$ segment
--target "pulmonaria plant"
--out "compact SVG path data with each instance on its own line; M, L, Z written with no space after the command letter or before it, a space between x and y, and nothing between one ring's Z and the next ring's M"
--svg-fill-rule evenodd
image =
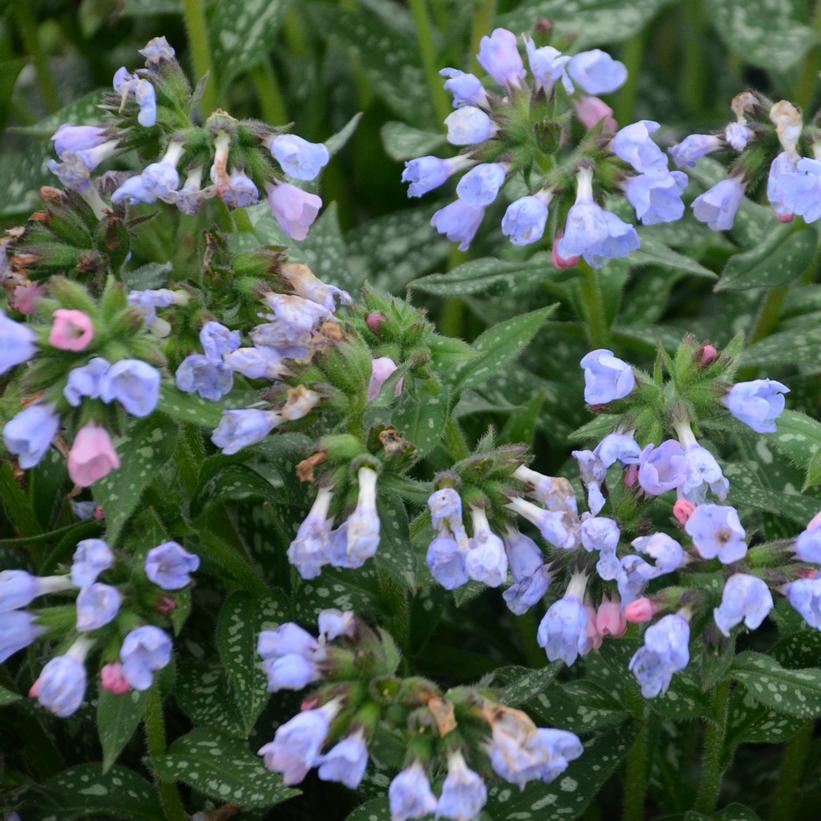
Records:
M550 44L538 47L530 37L523 38L529 75L513 32L499 28L482 38L478 60L494 84L487 88L477 76L451 68L442 69L446 90L452 95L454 112L447 117L448 142L463 149L457 156L443 159L428 155L408 162L403 173L410 197L419 197L445 183L452 176L463 173L456 187L457 200L433 214L432 225L465 251L471 243L486 213L505 187L516 192L501 220L501 231L515 246L537 244L547 232L551 239L556 267L572 267L581 259L597 269L607 260L627 256L641 245L635 228L595 200L621 194L630 202L640 223L650 225L679 220L685 211L681 196L687 184L686 174L669 170L667 157L651 136L661 126L646 119L618 129L610 108L596 95L614 92L627 80L627 68L600 49L565 56Z

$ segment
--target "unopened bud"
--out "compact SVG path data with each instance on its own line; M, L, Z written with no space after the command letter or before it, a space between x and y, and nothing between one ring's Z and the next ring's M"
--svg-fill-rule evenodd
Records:
M637 484L639 467L637 464L632 464L627 466L624 476L625 485L630 488L634 487Z
M683 528L695 509L695 505L691 502L683 498L679 498L675 503L673 509L673 513L676 519Z
M719 356L718 350L712 345L708 344L703 344L696 352L695 358L697 359L699 365L703 368L708 366L717 360Z
M373 312L366 315L366 323L373 332L377 333L380 331L381 327L385 320L384 314Z
M653 619L655 615L663 609L659 603L646 597L641 597L632 602L625 608L624 615L627 622L635 624L647 623Z
M177 608L177 601L173 596L167 595L161 596L156 605L156 611L162 615L168 615Z
M777 220L782 223L789 223L793 221L795 215L791 213L785 214L780 214L776 213L775 215Z

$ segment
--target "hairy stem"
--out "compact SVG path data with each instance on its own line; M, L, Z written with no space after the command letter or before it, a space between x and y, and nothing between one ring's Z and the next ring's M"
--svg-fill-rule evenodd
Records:
M184 19L191 51L194 70L197 80L208 74L208 80L202 96L201 106L204 115L210 114L216 106L217 98L217 78L213 70L206 20L204 0L183 0L183 9Z
M806 761L810 748L815 727L815 722L807 722L798 732L786 746L783 756L779 778L773 797L771 815L772 821L792 821L795 817L797 793L806 767Z
M458 420L451 416L447 424L445 434L447 447L454 461L459 461L466 458L470 455L470 450Z
M623 821L642 821L645 817L645 807L648 777L649 729L649 723L646 716L640 720L638 734L631 747L626 760L623 805Z
M696 801L694 809L708 816L712 814L718 802L724 769L724 743L726 734L729 706L730 683L726 681L718 684L715 689L710 708L710 713L705 731L701 773Z
M589 342L595 348L602 348L607 346L609 337L609 325L606 314L597 270L582 261L580 268L582 274L580 284L583 318Z
M784 285L769 290L763 302L750 338L750 345L768 336L776 329L780 316L780 312L789 290L789 285Z
M149 756L154 757L165 755L167 748L162 703L162 699L156 683L149 692L147 702L145 721L146 738ZM158 789L162 806L166 817L172 821L185 821L188 817L175 784L158 782Z

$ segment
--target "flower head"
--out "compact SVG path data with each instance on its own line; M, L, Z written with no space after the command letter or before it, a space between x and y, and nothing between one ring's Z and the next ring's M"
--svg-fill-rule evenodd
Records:
M330 558L328 552L332 522L328 514L333 495L331 489L320 487L310 511L299 527L296 536L289 546L287 553L289 562L297 568L303 579L315 578L320 573L322 566L329 562Z
M676 166L680 168L685 167L695 167L697 161L708 154L719 150L723 144L721 138L713 135L694 134L687 136L682 142L670 147L669 152Z
M330 781L341 783L350 789L356 789L364 776L368 761L368 751L361 731L348 736L340 741L318 760L318 775L321 780Z
M66 655L58 656L50 660L43 669L35 685L37 699L48 710L59 717L68 717L78 710L84 699L87 683L87 676L82 657L78 658L69 651Z
M813 579L805 579L801 578L789 583L786 589L787 599L795 610L803 617L807 624L817 630L821 630L821 576Z
M409 819L421 818L435 811L437 807L437 802L431 790L427 775L420 761L415 761L411 766L401 771L392 781L389 788L389 796L391 816L392 821L405 821Z
M294 179L305 180L312 180L316 178L324 166L329 162L330 156L325 145L312 143L296 135L290 134L282 134L274 137L270 143L270 152L280 165L285 173Z
M38 624L36 614L23 610L13 610L5 612L0 612L0 663L5 662L10 656L27 647L46 631Z
M516 36L508 30L501 28L496 28L490 36L485 36L481 39L478 61L501 87L519 87L525 76L525 69L517 47Z
M733 507L710 504L704 504L697 506L685 525L685 530L691 538L700 556L705 559L718 558L721 563L730 564L743 558L747 553L746 534L740 522L737 511Z
M448 532L440 532L429 544L426 555L426 561L432 575L437 582L447 590L453 590L467 583L469 577L465 565L465 553L455 539Z
M254 409L226 410L222 416L220 423L213 433L211 439L224 453L229 455L258 442L265 438L281 421L281 416L277 412Z
M501 163L482 163L475 166L462 176L457 186L457 194L460 200L472 208L481 209L491 204L496 198L499 191L505 180L507 170L505 165Z
M184 587L191 583L190 573L195 572L199 567L200 562L199 557L186 551L183 547L174 541L170 541L153 548L148 552L145 562L145 572L149 580L165 590L176 590Z
M705 223L714 231L729 230L733 225L736 213L744 196L746 186L739 177L731 177L721 181L695 199L692 204L694 217L701 222Z
M322 201L320 197L314 194L306 192L288 183L280 182L267 185L267 198L273 214L282 230L292 239L300 241L305 239L322 206Z
M720 607L713 609L715 623L725 636L729 636L732 629L743 621L750 630L757 629L774 606L772 596L765 582L759 578L746 574L739 573L731 576L724 585Z
M143 625L132 630L126 635L120 650L120 658L123 667L122 672L129 685L136 690L143 691L151 687L154 673L168 665L171 659L172 651L171 640L163 630L152 625Z
M562 660L570 667L580 655L586 651L588 643L588 615L582 600L587 579L583 574L573 574L564 597L553 603L547 611L538 628L537 639L540 646L544 648L550 661Z
M491 587L498 587L504 582L508 571L507 557L502 540L491 531L486 513L482 508L472 507L471 514L473 525L473 534L465 558L465 568L469 577L475 581L481 582Z
M118 614L122 601L122 596L115 586L94 582L81 590L76 600L77 618L76 626L78 631L83 632L97 630L112 621Z
M624 127L616 133L611 143L611 149L616 156L628 163L638 172L642 174L647 172L656 173L667 171L667 160L663 152L649 136L660 128L659 123L647 120L642 120Z
M120 460L106 429L90 421L77 434L68 456L68 469L71 480L80 487L88 487L108 475L111 471L120 467Z
M597 349L585 355L580 362L581 366L584 370L585 388L585 401L590 405L605 404L623 398L631 393L635 386L635 377L632 367L614 355L612 351L605 349Z
M56 309L53 315L53 322L48 341L50 345L61 350L82 351L91 343L95 335L94 327L91 318L83 312L78 310Z
M61 424L52 404L38 403L30 406L20 412L4 426L3 437L7 449L16 456L21 467L27 469L34 467L43 459L56 435Z
M137 417L144 417L150 415L156 407L159 400L160 374L156 368L144 361L133 359L123 359L114 363L102 375L100 385L100 397L106 402L119 401L128 413Z
M457 751L448 756L448 774L444 782L441 795L436 806L436 815L456 821L467 821L478 817L487 800L487 788L481 777L474 771L468 767L461 753Z
M431 219L431 225L440 233L446 235L449 240L454 242L458 241L460 250L467 250L484 216L484 208L474 208L464 203L460 198L435 212Z
M588 94L596 95L615 91L623 85L627 78L627 70L623 63L613 59L610 55L599 49L580 52L572 57L567 66L567 72L570 78L581 87Z
M683 670L689 662L689 649L690 627L686 619L676 613L662 618L659 622L647 628L644 637L645 645L635 653L630 662L630 669L638 681L645 698L654 698L668 689L674 673Z
M472 106L485 107L489 104L487 94L481 82L475 75L453 68L448 67L440 70L440 76L447 78L443 87L453 96L452 104L453 108L459 108L463 106Z
M493 137L497 130L497 126L484 110L473 106L465 106L456 109L444 119L447 130L447 141L456 146L465 146L483 142Z
M0 351L0 375L25 362L32 358L36 352L36 337L33 331L25 325L9 319L4 312L0 309L0 336L4 342Z
M63 390L63 394L72 407L79 407L85 397L96 399L101 397L101 385L103 377L110 367L110 363L102 357L93 357L86 365L70 370L67 382Z
M625 185L625 193L637 216L645 226L677 221L683 216L685 208L681 195L689 183L686 175L679 171L665 172L657 174L644 174L628 179Z
M114 564L114 555L104 540L96 539L88 539L78 542L73 557L71 568L71 580L78 587L85 587L95 582L98 576Z
M638 481L644 492L650 495L660 495L666 492L679 487L687 480L688 472L688 463L684 450L678 441L670 439L657 446L649 443L642 451L639 462Z
M749 382L736 383L724 398L723 402L732 415L759 433L771 433L776 431L776 420L784 410L785 404L784 394L789 393L789 388L779 382L769 379L759 379Z
M548 215L547 195L541 196L537 194L519 198L509 205L502 220L502 233L509 238L514 245L529 245L540 240L543 235Z

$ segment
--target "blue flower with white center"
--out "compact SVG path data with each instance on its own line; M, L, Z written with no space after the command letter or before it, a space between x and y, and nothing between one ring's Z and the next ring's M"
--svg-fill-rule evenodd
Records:
M462 176L457 186L457 195L461 201L473 208L479 209L491 204L496 198L501 187L504 183L507 171L506 165L500 163L482 163L474 167Z
M155 584L165 590L179 590L191 583L190 574L194 572L199 568L200 562L199 557L187 551L175 541L169 541L151 549L148 553L145 560L145 571L148 579Z
M159 400L160 374L156 368L141 360L123 359L112 364L102 375L99 388L101 397L107 404L117 399L130 415L138 417L149 416L154 410Z
M187 393L196 393L203 398L213 401L217 401L230 392L233 386L233 374L231 370L220 362L214 362L206 356L201 354L191 354L180 363L175 374L175 383L178 389Z
M225 410L218 426L214 431L211 437L212 442L221 449L224 454L231 455L246 447L255 444L263 439L281 422L281 415L275 412L255 409Z
M205 354L210 360L217 363L221 361L223 356L239 348L241 344L241 337L239 331L232 331L222 324L215 321L210 321L204 324L199 334L199 339Z
M642 695L646 698L654 698L668 690L673 674L684 669L689 662L689 647L690 629L688 621L682 615L672 614L664 617L657 623L647 628L644 635L644 646L635 653L631 660L629 668L641 686Z
M743 122L730 123L726 126L724 136L726 141L735 151L739 152L744 150L753 136L752 130Z
M337 782L342 784L350 789L357 789L363 778L366 770L369 756L363 732L359 730L341 740L325 754L318 758L318 775L321 780Z
M111 622L118 614L123 599L117 588L103 583L95 582L81 590L76 600L76 608L77 612L76 629L80 632L86 632L96 630Z
M79 407L84 397L95 399L100 397L102 376L109 370L110 363L102 357L94 357L86 365L70 370L66 385L63 390L63 395L72 407Z
M722 139L716 135L693 134L688 136L681 142L671 147L669 152L676 166L680 168L687 167L695 167L698 160L707 155L722 148Z
M442 791L436 807L436 816L457 820L477 818L487 801L487 788L481 777L474 771L468 767L462 755L458 750L448 755L448 774L443 784Z
M485 213L484 208L473 208L464 203L460 198L435 212L431 220L431 225L441 234L445 234L450 241L459 242L459 249L463 251L467 250L476 233Z
M763 580L754 576L739 573L731 576L725 583L720 606L713 610L714 621L724 635L729 637L731 630L743 621L748 629L753 630L758 628L774 606L773 599L769 589Z
M453 590L465 584L469 579L465 565L465 555L456 540L449 533L443 532L433 538L428 547L426 555L426 561L432 575L437 582L447 590Z
M287 552L288 560L298 571L303 579L312 579L319 575L322 567L330 561L329 548L332 521L328 514L333 495L330 488L320 487L309 513L300 525L295 538L290 544Z
M540 646L544 648L549 661L562 660L569 666L588 649L588 613L582 601L588 578L584 575L576 573L571 578L564 596L553 604L547 611L538 628L537 639Z
M57 434L60 424L60 419L51 404L37 403L26 408L4 425L3 436L5 445L9 452L17 457L20 467L27 469L35 467L44 457Z
M599 49L580 52L572 57L567 66L567 73L573 82L577 83L587 94L596 95L613 92L622 86L627 78L627 70L623 63L614 59L607 53Z
M591 405L605 404L625 397L631 393L635 387L635 376L632 366L615 356L612 351L605 349L596 349L585 355L580 362L584 372L585 387L584 396L586 402Z
M408 197L420 197L445 183L452 174L474 165L475 161L460 155L455 157L444 159L433 156L425 156L417 158L405 163L405 168L402 175L402 181L410 183L408 190Z
M660 123L648 120L641 120L622 128L614 136L611 142L610 147L614 154L629 164L640 174L649 173L662 173L667 171L667 159L663 152L650 136L660 128Z
M318 618L318 627L320 634L330 641L343 636L351 639L355 635L357 623L353 611L342 611L338 609L332 608L320 611Z
M280 165L283 171L292 178L306 181L315 179L329 161L330 155L325 145L313 143L293 134L281 134L272 138L269 147L272 155Z
M0 613L19 609L26 606L39 596L70 589L72 585L67 576L60 576L40 577L32 575L23 570L5 570L0 573Z
M475 75L463 72L457 69L448 67L439 71L440 76L447 78L444 84L444 89L452 95L452 108L459 108L465 106L473 106L484 108L488 106L488 99L487 94L481 82Z
M35 694L41 705L58 717L65 718L76 712L83 702L87 685L87 675L84 663L85 657L91 645L86 639L78 639L65 654L51 659L44 667L33 688Z
M721 181L695 199L692 204L693 214L698 221L705 223L714 231L729 230L733 225L736 213L744 197L746 185L739 177L731 177Z
M477 58L479 63L502 88L519 88L526 74L523 63L518 51L516 37L511 31L501 28L497 28L488 36L482 36L480 43L480 50Z
M87 539L77 542L77 546L72 558L71 577L73 584L78 587L85 587L93 583L101 573L113 566L115 559L111 550L104 540L96 539Z
M36 615L24 610L14 610L6 612L0 612L0 663L4 663L10 656L27 647L45 632L45 628L38 625Z
M506 580L508 567L507 558L502 540L490 530L490 526L484 509L476 507L471 507L471 516L473 527L473 536L470 541L465 558L465 568L469 577L473 580L483 583L490 587L498 587Z
M514 245L522 246L529 245L540 240L543 235L548 215L548 206L551 196L550 192L541 191L535 195L530 195L517 199L508 206L502 221L502 233L509 238Z
M649 443L642 451L639 462L638 481L643 491L649 495L656 496L680 487L687 481L689 466L683 447L677 440L670 439L657 446Z
M164 631L152 625L144 625L134 629L127 634L120 649L120 657L123 667L123 675L134 690L144 691L150 688L153 681L153 674L169 664L172 654L172 642Z
M409 819L421 818L434 812L437 806L437 802L431 790L427 775L420 761L415 761L412 765L400 772L392 781L389 788L389 798L391 817L392 821L405 821Z
M795 544L795 552L796 556L800 561L817 564L821 565L821 527L817 527L811 528L809 527L797 537Z
M537 48L532 38L527 37L525 41L530 69L535 81L536 90L543 89L549 92L558 80L564 79L567 65L571 60L570 56L564 55L554 47L548 46Z
M24 363L33 357L36 352L36 336L32 330L25 325L11 320L0 308L0 337L4 341L0 351L0 376L13 368Z
M771 433L776 431L776 421L783 411L785 406L784 394L789 393L789 388L777 381L769 379L759 379L749 382L736 383L723 399L723 403L734 417L759 433Z
M692 540L700 556L705 559L718 558L722 564L729 564L741 560L747 553L746 534L740 522L737 511L733 507L710 504L703 504L696 507L685 524L685 530Z
M628 179L625 184L625 193L628 200L633 207L637 217L644 225L652 225L677 221L684 215L685 207L681 197L688 184L688 177L681 171L666 172L645 174Z
M457 146L465 146L483 142L493 137L497 130L497 126L485 111L474 106L465 106L457 109L447 116L444 121L447 128L447 139L450 144Z
M798 579L788 584L786 588L787 598L793 608L803 617L807 624L817 630L821 630L821 577L813 579Z

